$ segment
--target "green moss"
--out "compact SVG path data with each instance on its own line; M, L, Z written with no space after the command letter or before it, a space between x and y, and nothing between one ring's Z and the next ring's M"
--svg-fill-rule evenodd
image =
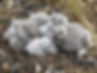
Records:
M81 12L84 12L84 8L85 8L81 1L79 0L44 0L47 5L48 5L56 6L64 10L66 10L70 13L75 16L79 16Z
M63 6L71 13L77 16L78 15L82 12L84 7L83 7L82 3L78 0L60 0L60 7L62 5Z

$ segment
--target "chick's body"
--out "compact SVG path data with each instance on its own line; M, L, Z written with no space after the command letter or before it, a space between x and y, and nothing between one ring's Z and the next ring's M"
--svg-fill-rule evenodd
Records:
M30 55L32 55L43 56L47 54L45 53L55 54L57 50L54 44L50 38L46 37L38 37L34 39L33 39L27 44L26 49Z

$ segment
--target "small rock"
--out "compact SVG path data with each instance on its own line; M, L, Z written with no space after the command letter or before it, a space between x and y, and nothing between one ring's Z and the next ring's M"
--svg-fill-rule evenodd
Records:
M5 51L0 48L0 59L5 58L7 55Z
M35 65L36 71L35 69L36 73L40 73L42 70L42 68L39 63L35 63L37 64Z
M65 70L61 70L57 69L53 66L49 66L45 73L65 73Z
M11 68L10 73L19 73L19 72L21 68L22 67L20 63L18 63L14 64Z
M3 72L9 72L10 68L10 65L9 64L5 62L6 63L2 64L2 68L1 68Z

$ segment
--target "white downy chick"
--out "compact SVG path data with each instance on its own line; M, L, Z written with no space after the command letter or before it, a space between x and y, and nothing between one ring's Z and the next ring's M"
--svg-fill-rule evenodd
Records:
M67 27L69 25L69 21L67 17L64 15L63 14L54 12L54 13L51 14L51 21L53 25L52 28L53 31L52 31L54 35L57 39L64 39L67 35L68 34Z
M50 20L50 17L47 13L43 12L39 12L35 13L31 13L29 16L29 20L32 21L33 24L39 26L47 24Z
M64 15L63 14L54 12L54 13L51 14L51 20L54 25L65 25L65 26L69 24L69 22L68 18Z
M49 37L36 37L36 38L31 40L27 45L26 48L27 52L31 55L40 56L45 56L47 54L55 54L57 51L56 47L52 41Z
M12 18L11 24L10 25L7 30L6 30L4 34L4 38L7 39L12 47L17 49L18 48L19 49L24 47L24 43L25 45L29 40L33 38L33 36L35 36L41 33L45 33L39 30L40 26L40 23L37 23L38 21L43 22L45 22L45 15L47 15L42 13L42 16L41 13L36 13L35 15L34 13L32 19L29 15L29 18L23 19Z
M26 43L29 38L27 38L27 36L25 32L19 24L19 26L11 25L10 26L6 31L4 34L4 39L8 40L9 43L12 47L13 48L17 50L22 50L19 48L23 48L24 44L25 43Z
M31 31L36 31L38 35L51 35L51 32L50 34L51 31L49 31L52 26L52 22L50 21L50 17L47 13L43 12L39 12L35 13L31 13L29 16L29 20L32 24L28 26L28 33L31 32L29 33L34 33ZM32 30L32 28L33 28L33 29Z
M53 27L52 28L53 32L52 30L54 37L57 37L55 38L62 40L60 39L65 39L66 36L67 38L68 32L67 27L63 25L57 25ZM61 41L60 40L60 42L61 42Z
M66 38L65 36L63 47L64 45L64 50L68 51L69 52L76 51L78 53L78 57L80 58L84 58L83 57L86 53L87 52L87 48L91 45L92 41L91 35L90 32L80 25L81 24L75 23L71 23L71 25L68 25L67 30L68 28L68 34ZM62 43L61 44L62 46Z

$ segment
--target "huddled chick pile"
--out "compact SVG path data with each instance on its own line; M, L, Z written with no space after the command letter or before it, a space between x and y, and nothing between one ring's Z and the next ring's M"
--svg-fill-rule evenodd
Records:
M13 18L10 25L7 30L6 30L4 34L4 38L8 40L9 44L16 50L21 51L26 51L28 54L38 56L44 56L49 53L50 54L55 54L58 50L62 48L57 48L58 45L61 46L64 51L66 50L68 52L74 52L74 50L77 54L77 56L81 58L86 54L87 50L86 48L90 47L92 44L92 38L90 32L78 23L72 22L70 22L66 16L60 13L57 13L53 12L52 14L48 14L44 12L37 12L39 13L34 13L30 14L28 18L24 19L21 19Z

